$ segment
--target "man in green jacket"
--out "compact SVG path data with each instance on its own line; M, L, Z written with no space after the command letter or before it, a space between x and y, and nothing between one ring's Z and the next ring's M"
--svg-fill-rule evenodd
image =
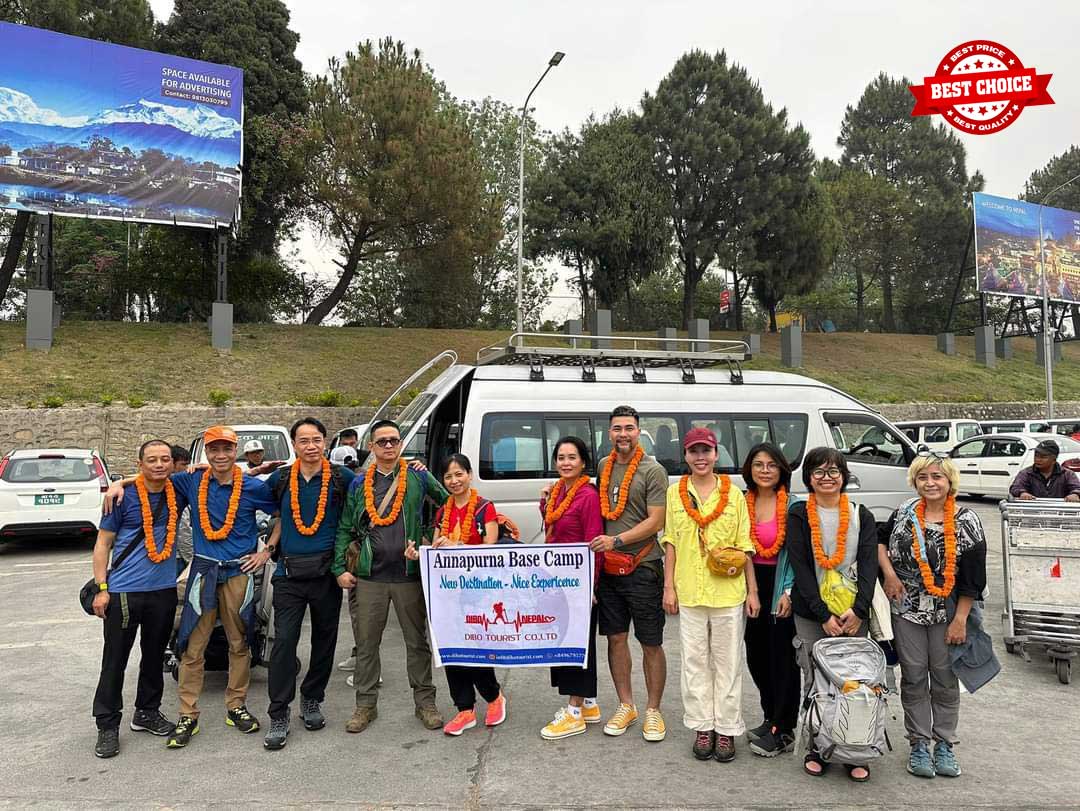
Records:
M418 562L405 557L407 547L424 543L423 506L427 497L442 505L449 495L427 470L409 468L401 457L403 448L398 425L390 420L380 420L371 427L369 448L374 461L364 476L358 476L352 481L337 531L333 572L341 588L349 590L356 647L354 682L356 690L356 709L346 726L347 732L360 733L377 717L377 686L381 672L380 647L391 602L402 630L407 652L407 673L414 692L415 713L427 729L441 729L444 721L436 706L425 607Z

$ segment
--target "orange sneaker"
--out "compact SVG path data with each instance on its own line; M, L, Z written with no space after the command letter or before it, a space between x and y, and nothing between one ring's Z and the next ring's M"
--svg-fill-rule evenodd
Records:
M603 729L604 733L611 736L619 736L625 733L628 727L638 720L638 714L635 706L627 704L620 704L615 713L608 721Z
M459 736L465 731L475 727L477 723L475 710L467 710L458 712L456 716L444 725L444 734L452 736Z
M582 717L586 724L593 724L600 723L602 720L601 710L597 703L591 706L582 706Z
M507 704L505 696L500 692L499 696L493 701L488 703L485 719L485 726L492 727L502 724L506 719L507 711Z

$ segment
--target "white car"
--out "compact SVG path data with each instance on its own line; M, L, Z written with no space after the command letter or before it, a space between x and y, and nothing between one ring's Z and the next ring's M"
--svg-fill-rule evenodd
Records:
M26 537L54 536L95 537L101 514L102 495L111 482L105 462L96 451L85 449L25 449L10 452L0 460L0 541Z
M994 433L973 438L957 445L950 454L960 473L960 492L972 495L1007 498L1010 485L1017 474L1033 464L1034 448L1040 441L1051 440L1057 443L1060 450L1058 462L1062 467L1080 473L1080 442L1059 435L1043 433Z

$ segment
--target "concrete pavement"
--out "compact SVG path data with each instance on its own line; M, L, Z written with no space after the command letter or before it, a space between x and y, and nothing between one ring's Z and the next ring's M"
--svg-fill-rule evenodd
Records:
M128 671L120 756L106 761L93 757L95 733L90 707L101 654L100 621L84 616L76 603L77 588L90 575L89 547L52 542L0 546L0 806L78 808L360 806L407 808L668 808L849 806L926 807L1073 806L1080 801L1080 685L1060 685L1048 661L1027 662L1004 653L1000 631L1002 597L999 514L995 503L969 501L983 517L990 542L988 620L1004 668L1001 676L976 696L963 695L958 752L965 774L959 779L920 780L907 775L900 698L891 696L889 733L896 751L874 764L871 782L856 786L837 768L822 780L805 776L795 753L768 760L753 756L742 738L733 764L697 763L690 754L691 734L681 724L677 619L669 619L666 641L670 676L662 709L669 729L666 742L644 743L638 725L621 738L607 738L596 725L584 735L559 742L544 742L538 732L560 705L546 670L524 669L499 672L510 702L508 722L495 730L473 729L458 739L425 730L413 716L400 632L391 613L383 647L384 679L377 721L360 736L343 731L354 701L343 672L335 670L324 708L330 723L323 731L306 732L296 717L286 750L264 752L261 733L245 736L224 725L224 673L208 673L202 701L201 732L186 750L166 751L163 740L127 729L134 698L138 653L136 645ZM254 668L248 707L266 724L266 670ZM600 702L606 716L616 707L601 640ZM748 727L760 722L756 691L747 673L744 680L744 714ZM442 671L434 671L440 706L448 718L452 712ZM163 711L175 719L177 704L174 683L167 675ZM350 632L343 607L338 660L348 655ZM637 646L635 685L640 702L645 698Z

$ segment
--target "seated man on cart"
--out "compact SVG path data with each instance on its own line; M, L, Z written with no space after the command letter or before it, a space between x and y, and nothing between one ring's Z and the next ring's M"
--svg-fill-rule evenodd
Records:
M1060 466L1057 461L1059 450L1058 444L1052 440L1042 440L1035 448L1033 465L1020 471L1011 484L1009 493L1011 499L1030 500L1038 498L1061 499L1071 502L1080 502L1080 478L1073 472Z

